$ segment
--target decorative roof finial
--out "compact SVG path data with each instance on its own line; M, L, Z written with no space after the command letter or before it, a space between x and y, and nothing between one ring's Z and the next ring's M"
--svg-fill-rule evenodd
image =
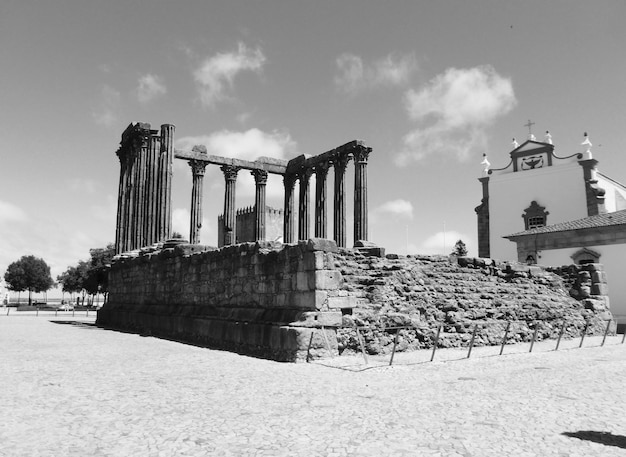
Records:
M529 132L528 139L532 141L536 140L536 139L531 129L534 124L535 126L535 123L530 120L528 120L528 123L523 126L529 127L528 128Z
M513 137L512 142L513 149L515 149L519 147L519 143L517 142L515 138L514 139Z
M549 144L553 145L552 136L548 130L546 130L545 139L545 143Z
M589 154L590 158L591 156L591 150L592 144L589 139L587 132L584 132L584 141L580 144L587 147L585 152Z
M481 163L481 165L484 165L484 169L483 171L485 175L488 175L489 169L491 164L490 163L488 160L486 153L483 153L483 159Z

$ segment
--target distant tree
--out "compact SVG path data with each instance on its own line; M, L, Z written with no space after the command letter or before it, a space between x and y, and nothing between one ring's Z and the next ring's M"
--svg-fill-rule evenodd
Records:
M85 261L80 261L77 265L68 267L61 275L57 276L57 280L62 286L62 291L69 293L81 293L84 288L84 283L86 280L88 275L89 263Z
M30 255L24 256L19 260L14 262L9 265L4 276L8 289L19 292L28 290L29 294L29 305L32 305L32 292L45 292L55 285L50 273L50 268L43 259Z
M174 239L182 239L184 238L182 234L178 232L174 231L171 237Z
M111 243L104 248L90 249L90 265L88 271L87 280L85 284L85 289L91 294L102 293L106 294L108 291L108 274L112 260L115 255L115 245Z
M62 291L70 293L81 293L84 304L86 294L93 295L100 293L104 294L108 293L108 273L112 259L115 254L115 245L111 243L104 248L100 248L90 249L90 259L87 261L79 261L77 265L68 267L66 271L56 278L62 286Z
M462 240L458 240L455 244L454 250L451 254L459 257L466 256L468 252L465 244Z

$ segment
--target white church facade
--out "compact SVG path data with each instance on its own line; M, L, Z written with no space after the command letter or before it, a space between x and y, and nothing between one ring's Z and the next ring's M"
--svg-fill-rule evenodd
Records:
M560 156L556 154L550 135L546 132L546 141L540 142L533 137L520 145L514 144L509 164L502 168L490 168L485 158L485 176L479 179L482 185L482 202L477 208L479 256L551 266L596 262L604 264L609 286L609 294L612 314L622 323L626 323L626 283L623 279L626 259L626 186L600 172L591 153L591 144L585 136L586 152Z

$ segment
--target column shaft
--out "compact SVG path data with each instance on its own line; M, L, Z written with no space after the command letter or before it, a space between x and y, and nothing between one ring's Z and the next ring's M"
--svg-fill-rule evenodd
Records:
M345 192L345 173L348 161L349 161L349 156L345 155L339 155L333 159L334 169L334 239L339 247L345 247L347 243L346 236L346 215Z
M170 124L161 125L160 177L161 179L160 198L160 208L161 212L160 217L160 221L159 240L161 241L171 237L171 190L173 159L173 145L175 126Z
M317 166L315 170L316 176L315 207L315 237L323 238L327 238L327 188L326 183L329 165L326 162Z
M307 240L310 236L309 225L310 227L310 218L309 203L310 199L309 195L309 184L311 173L311 169L304 169L299 175L299 201L298 234L298 240Z
M255 240L266 240L266 187L268 176L268 172L263 170L254 170L250 173L254 176L256 189L255 190Z
M224 228L223 232L224 236L224 240L223 245L225 246L237 243L236 242L236 181L239 168L231 165L224 165L220 167L224 174L225 178L224 216Z
M283 230L283 243L294 243L294 228L295 224L294 215L294 197L295 175L283 175L285 193L284 194Z
M190 159L189 164L192 170L192 177L193 181L192 186L191 209L190 230L189 240L191 244L200 244L200 232L202 225L202 211L203 189L203 180L206 166L206 162L191 160Z
M354 152L355 171L354 194L354 244L359 240L367 240L368 236L368 208L367 185L367 162L370 151L368 148L361 148Z

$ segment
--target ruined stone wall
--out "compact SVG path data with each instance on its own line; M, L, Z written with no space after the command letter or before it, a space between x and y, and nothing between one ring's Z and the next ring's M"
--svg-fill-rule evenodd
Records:
M392 351L395 327L410 326L411 330L400 330L397 351L431 347L438 328L443 325L438 345L445 347L468 345L476 325L475 345L500 344L507 321L511 323L508 337L510 342L530 341L537 325L537 339L557 338L565 322L565 337L576 337L587 325L589 334L602 333L610 316L604 276L599 264L546 270L536 266L502 263L487 259L386 255L381 248L339 249L332 240L313 239L293 245L268 242L244 243L219 249L196 245L182 244L142 250L136 255L117 260L111 268L109 300L98 314L98 325L153 335L285 361L292 361L360 351L358 327L367 353L376 354Z
M490 259L468 258L451 259L441 256L412 256L404 257L389 255L385 258L367 257L357 252L343 251L335 257L335 265L344 278L344 289L357 296L358 303L352 314L343 317L344 328L339 330L339 352L361 351L355 328L359 325L367 353L375 354L391 352L394 335L393 327L410 326L412 330L400 330L398 351L432 347L438 327L444 325L438 344L443 347L462 346L469 344L474 327L477 326L475 345L496 345L501 343L507 322L512 322L508 335L508 342L530 341L537 324L537 339L557 338L565 322L565 337L579 336L589 321L588 334L604 333L607 320L611 318L607 297L602 294L604 288L590 285L591 277L601 281L607 278L601 274L589 274L588 270L601 271L601 265L546 270L541 267L497 262ZM562 273L565 279L553 273Z
M329 350L336 351L336 327L341 324L341 309L354 302L340 289L341 275L334 267L332 252L337 250L335 243L327 240L310 240L294 246L268 242L244 243L217 250L204 246L183 244L156 249L144 249L135 257L120 258L112 266L109 279L110 288L108 302L98 314L98 325L166 337L281 360L294 360L322 355Z

